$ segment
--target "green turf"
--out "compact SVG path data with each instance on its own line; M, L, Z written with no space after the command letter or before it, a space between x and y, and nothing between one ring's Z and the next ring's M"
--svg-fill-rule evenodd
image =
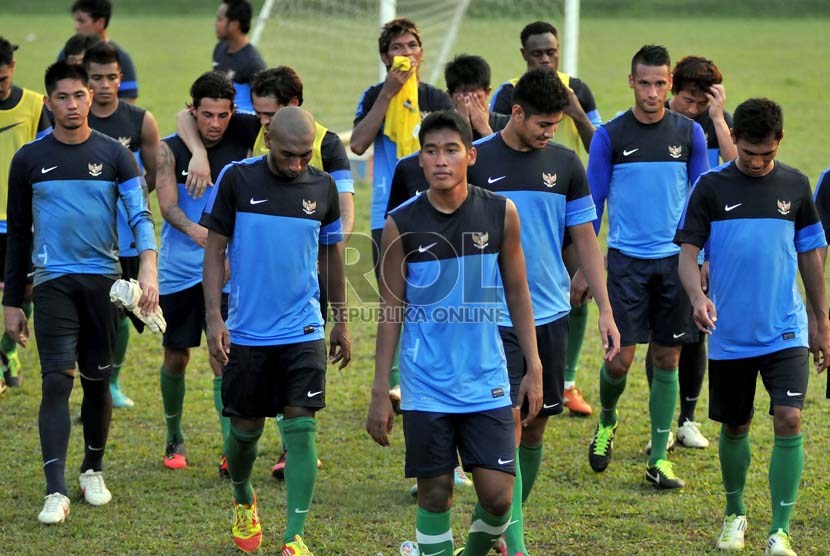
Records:
M180 473L163 469L164 427L157 379L162 352L158 336L134 336L122 378L124 389L136 402L136 409L116 411L106 459L106 476L115 498L107 508L91 508L82 502L74 475L81 458L81 428L74 426L68 465L72 512L64 526L44 527L37 523L43 492L36 419L40 393L35 345L22 352L27 377L23 387L0 397L0 426L4 439L0 462L4 474L0 489L0 552L10 554L233 554L229 484L217 478L216 465L220 449L205 348L193 350L184 421L190 467ZM712 554L721 519L723 499L715 446L703 451L677 450L672 457L688 487L681 492L658 493L644 483L643 445L648 441L647 400L641 349L619 411L621 418L614 460L606 474L596 475L587 466L586 450L596 420L563 417L550 422L542 471L526 512L528 545L534 555L575 554ZM813 182L821 169L830 164L822 133L830 127L825 63L830 47L825 37L828 20L591 20L583 21L580 75L591 85L605 119L630 105L632 96L626 82L628 59L643 42L665 42L675 55L703 53L718 62L726 77L729 108L748 95L765 95L780 101L785 108L786 134L779 158L805 171ZM400 420L396 421L392 448L379 449L364 431L373 365L374 327L371 323L352 326L353 364L343 372L331 370L328 383L328 408L320 414L319 453L323 460L306 540L318 556L396 556L399 542L414 535L415 506L405 492L411 483L402 477L403 443ZM155 113L164 134L173 131L172 115L186 102L188 85L199 72L208 69L213 40L211 15L197 17L122 17L113 20L112 36L132 53L139 69L141 104ZM830 403L823 400L824 377L812 381L805 411L806 465L792 530L798 554L826 554L830 545L830 495L823 466L830 453ZM68 16L39 17L3 15L1 33L21 43L17 82L40 90L43 66L53 59L72 27ZM756 426L752 433L754 459L747 491L750 551L758 554L763 547L770 515L766 478L772 443L771 419L766 416L766 396L759 384ZM496 84L522 71L516 38L523 20L483 21L465 22L456 52L480 53L491 62ZM284 488L269 476L278 454L275 427L269 423L254 472L265 530L264 552L277 552L284 521ZM598 346L594 311L578 379L587 399L597 405ZM464 537L474 499L469 489L458 492L453 524L458 542ZM304 74L309 107L327 95L340 95L339 86ZM358 184L358 231L368 231L369 192L366 184ZM366 240L354 238L363 258L348 270L353 285L367 268ZM715 424L704 420L708 396L703 392L698 417L709 440L717 439ZM289 55L264 52L271 63L293 63ZM358 99L349 95L344 104L349 113ZM73 415L79 410L80 395L72 396ZM353 288L367 297L368 281Z

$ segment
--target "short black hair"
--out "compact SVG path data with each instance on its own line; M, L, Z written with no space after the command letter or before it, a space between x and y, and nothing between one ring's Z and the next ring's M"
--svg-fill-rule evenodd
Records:
M0 66L5 65L11 65L14 60L14 51L16 51L18 47L17 45L12 45L9 41L2 37L0 37Z
M266 69L256 73L253 77L251 83L251 94L255 94L259 97L274 97L280 105L284 106L289 104L296 97L300 106L303 102L303 84L299 76L294 69L288 66L277 66L279 67Z
M100 42L87 49L85 52L83 62L84 68L88 70L90 63L103 64L117 63L119 67L121 66L119 54L117 48L106 42L100 41Z
M699 56L686 56L677 63L672 73L673 82L672 89L672 93L676 95L683 90L689 90L695 92L707 93L712 85L722 83L723 79L722 75L718 68L713 61Z
M70 13L74 14L77 11L86 12L94 20L104 18L105 22L103 27L107 28L112 12L112 5L110 0L76 0L73 4Z
M491 74L491 70L489 65L484 58L476 55L460 54L445 65L444 75L447 88L450 95L460 89L481 89L486 90L490 88Z
M772 137L776 140L780 140L783 136L783 113L779 104L767 98L751 98L738 105L733 114L733 123L732 130L736 140L743 139L751 143L762 143Z
M551 33L558 38L558 33L556 28L551 23L544 21L535 21L525 26L520 33L520 40L523 47L525 46L526 42L530 36L535 35Z
M512 104L519 104L527 117L537 114L553 114L562 112L569 103L569 98L567 90L557 74L557 73L547 68L536 68L525 73L516 84L513 90Z
M86 88L89 83L87 74L82 66L70 64L63 59L50 65L46 70L44 79L47 96L50 96L55 89L58 81L66 79L76 79L82 82Z
M430 113L422 122L418 134L419 141L423 145L426 135L431 132L446 129L457 132L467 150L471 149L472 145L472 129L469 122L463 118L454 110L443 110Z
M228 99L233 107L236 91L232 82L225 72L217 71L209 71L201 75L195 80L190 89L190 94L192 101L192 107L198 108L203 98Z
M95 34L77 33L68 39L65 44L63 51L65 56L71 56L84 55L86 51L95 45L104 41L99 35Z
M416 24L410 19L403 17L399 17L386 22L383 26L380 34L378 40L379 51L381 55L386 54L393 39L398 36L408 33L411 33L415 38L419 46L422 46L421 34Z
M635 75L635 69L638 64L649 66L667 66L670 71L671 66L671 62L668 50L663 45L643 45L632 58L631 63L631 75Z
M223 0L223 2L227 7L225 16L226 14L228 21L235 21L239 23L240 30L243 34L247 34L250 30L253 10L251 3L247 0Z

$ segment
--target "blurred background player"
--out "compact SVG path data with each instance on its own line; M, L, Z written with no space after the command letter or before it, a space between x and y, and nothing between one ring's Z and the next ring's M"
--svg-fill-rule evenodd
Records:
M99 43L103 42L100 36L96 34L77 33L66 41L63 50L67 62L76 65L83 65L84 55L86 50Z
M159 133L155 119L151 113L128 103L119 101L118 95L121 79L121 71L118 51L112 44L100 42L85 50L84 63L93 95L88 119L90 127L118 141L132 152L145 172L145 178L149 191L155 190L156 154L159 143ZM109 381L113 405L117 408L133 407L134 402L121 391L119 378L129 342L131 319L126 316L126 311L121 311L113 357L113 366ZM135 239L130 228L123 202L118 201L118 214L119 257L123 280L137 279L139 263Z
M248 35L250 30L252 15L252 6L248 0L225 0L219 6L216 16L215 29L218 41L213 52L213 70L225 72L233 82L236 90L236 111L253 112L250 95L250 83L254 75L267 67L256 47L249 42Z
M6 210L9 182L9 171L14 154L25 144L48 134L52 129L44 107L42 94L13 85L13 80L16 63L13 52L19 48L0 36L0 276L5 275L6 245L7 231ZM5 390L6 385L13 387L20 386L22 379L21 366L16 347L16 340L4 334L0 343L0 360L2 364L3 376L0 380L0 394ZM32 299L31 280L26 285L22 306L27 318L32 314Z
M190 348L199 346L205 325L205 305L202 287L202 267L208 230L198 223L207 202L207 196L194 196L184 184L192 150L187 146L195 141L206 151L213 180L217 179L223 167L231 162L245 159L260 126L254 116L233 112L235 89L224 72L212 71L201 75L191 86L190 116L196 123L196 135L174 134L164 139L158 148L156 185L160 209L164 218L159 264L160 304L167 320L167 329L163 337L164 359L160 372L160 382L167 433L164 461L165 466L172 469L181 469L187 465L183 434L181 425L185 390L185 373L190 357ZM227 438L229 422L222 412L222 366L216 359L208 358L213 376L214 405L219 416L223 439ZM227 467L223 457L220 463L220 473L226 474Z

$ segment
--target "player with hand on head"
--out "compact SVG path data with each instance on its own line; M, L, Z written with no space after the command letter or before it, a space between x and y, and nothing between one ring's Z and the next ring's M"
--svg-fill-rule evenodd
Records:
M701 332L709 335L710 418L722 423L719 444L719 457L726 501L725 516L717 547L727 550L743 549L748 516L744 496L750 461L749 429L753 417L756 383L759 372L770 397L769 413L773 416L774 443L768 471L772 516L765 556L796 556L790 541L790 520L796 501L804 460L801 418L809 377L808 351L812 352L819 374L830 364L830 325L828 321L821 251L827 248L825 234L812 199L809 181L801 172L775 160L783 135L783 116L780 106L771 100L754 98L741 103L735 110L732 136L738 153L736 160L701 175L690 196L674 240L680 245L680 276L693 305L695 323ZM712 269L708 293L702 290L697 254L705 244ZM802 278L807 299L807 312L797 287L796 274Z

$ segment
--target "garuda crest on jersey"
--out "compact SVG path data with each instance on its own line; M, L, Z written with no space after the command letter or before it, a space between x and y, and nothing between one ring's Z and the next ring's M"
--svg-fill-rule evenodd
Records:
M682 154L682 146L680 145L674 146L670 145L668 146L669 156L675 159L681 158Z
M778 212L783 215L789 214L791 207L791 201L786 201L778 200L777 202Z
M476 248L483 250L488 246L489 234L485 232L473 232L472 237L473 243Z
M557 177L557 173L549 173L543 172L542 175L543 181L546 187L551 188L556 187Z
M312 200L307 200L303 199L303 212L308 215L312 215L316 212L317 202Z
M103 163L93 164L95 163L88 163L88 171L91 176L96 177L101 176L103 169Z
M128 137L119 136L118 138L118 142L122 144L124 146L128 148L130 147L131 143L131 139L132 138Z

